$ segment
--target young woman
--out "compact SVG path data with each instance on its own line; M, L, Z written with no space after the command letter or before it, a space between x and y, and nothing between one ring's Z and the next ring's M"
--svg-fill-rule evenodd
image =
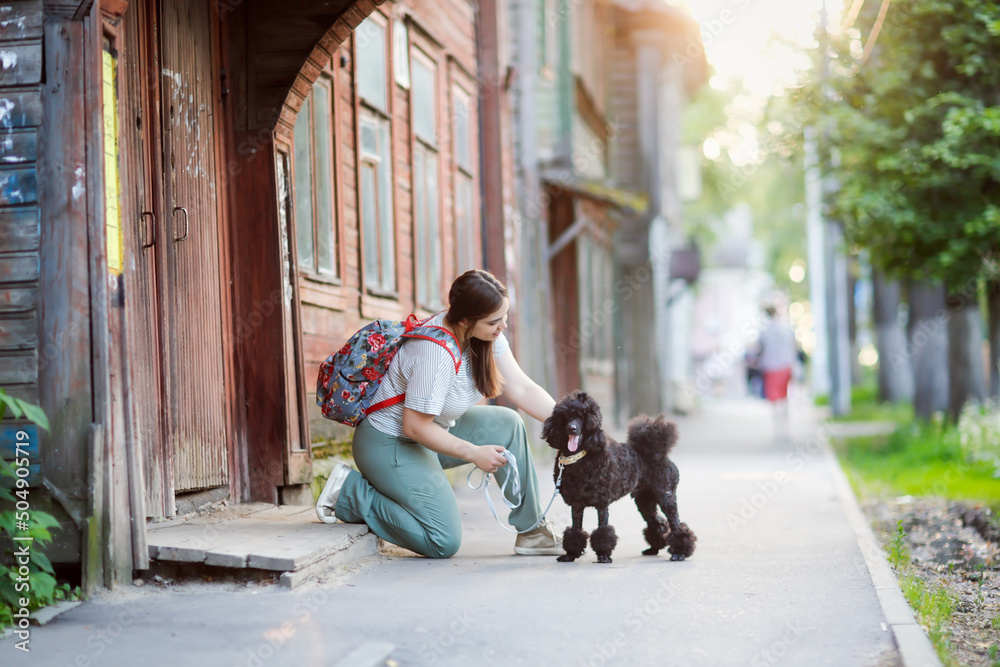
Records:
M471 270L456 279L450 289L448 310L435 316L425 324L442 327L455 336L463 353L458 373L449 350L433 341L409 339L392 360L372 403L405 393L405 401L373 412L355 430L352 454L360 472L338 463L317 500L316 510L322 521L364 522L382 539L429 557L444 558L457 553L461 542L461 525L458 506L444 469L471 462L487 473L498 472L502 482L506 475L518 474L524 499L507 520L520 531L532 527L541 516L534 465L523 420L517 412L505 407L477 405L483 397L493 398L501 394L540 422L549 417L556 401L543 389L526 376L517 363L502 332L507 328L508 292L488 270ZM561 543L546 522L516 538L514 552L523 555L563 554ZM514 454L518 470L506 469L505 448Z
M779 319L777 308L770 304L764 309L769 319L769 325L760 333L759 344L760 350L757 361L758 368L763 373L763 382L764 396L774 407L775 439L780 440L789 440L790 430L788 408L788 387L793 374L793 369L798 361L798 349L794 332L789 325Z

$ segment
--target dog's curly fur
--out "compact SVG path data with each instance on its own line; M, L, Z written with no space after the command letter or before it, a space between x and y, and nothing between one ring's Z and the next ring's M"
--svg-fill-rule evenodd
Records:
M650 548L643 551L643 555L655 555L666 546L673 560L683 560L693 553L697 537L678 517L676 490L679 479L678 468L667 456L677 440L676 425L661 415L654 419L641 414L628 425L628 441L623 445L603 432L600 406L587 393L578 391L563 397L544 424L542 437L566 458L584 449L587 455L563 469L560 491L565 501L572 509L573 525L565 530L563 544L566 554L557 559L563 562L575 561L583 552L589 535L581 528L585 507L596 507L600 525L589 537L599 563L609 563L618 539L612 526L608 524L608 505L630 493L646 523L644 536ZM572 452L567 448L571 433L580 435L578 451ZM558 459L554 471L554 480L560 475ZM658 515L657 507L663 510L665 517Z

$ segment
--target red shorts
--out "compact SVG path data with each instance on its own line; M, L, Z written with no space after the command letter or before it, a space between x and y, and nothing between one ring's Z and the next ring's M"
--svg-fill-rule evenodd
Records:
M787 390L791 378L792 372L791 368L764 372L764 392L765 398L769 401L787 400Z

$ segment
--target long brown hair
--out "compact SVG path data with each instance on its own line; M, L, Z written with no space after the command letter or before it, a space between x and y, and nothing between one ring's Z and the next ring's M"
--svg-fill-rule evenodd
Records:
M493 398L501 394L503 379L495 362L492 340L488 341L473 338L469 335L472 329L479 321L500 309L508 295L507 288L487 270L475 269L466 272L454 280L449 293L449 306L446 316L447 321L456 325L464 320L472 322L463 332L462 348L469 347L472 372L476 387L486 398Z

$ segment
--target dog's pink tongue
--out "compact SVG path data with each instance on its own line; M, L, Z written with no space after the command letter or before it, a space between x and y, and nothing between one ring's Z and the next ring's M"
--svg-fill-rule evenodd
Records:
M571 435L568 440L567 446L570 452L574 452L578 449L579 445L580 435Z

